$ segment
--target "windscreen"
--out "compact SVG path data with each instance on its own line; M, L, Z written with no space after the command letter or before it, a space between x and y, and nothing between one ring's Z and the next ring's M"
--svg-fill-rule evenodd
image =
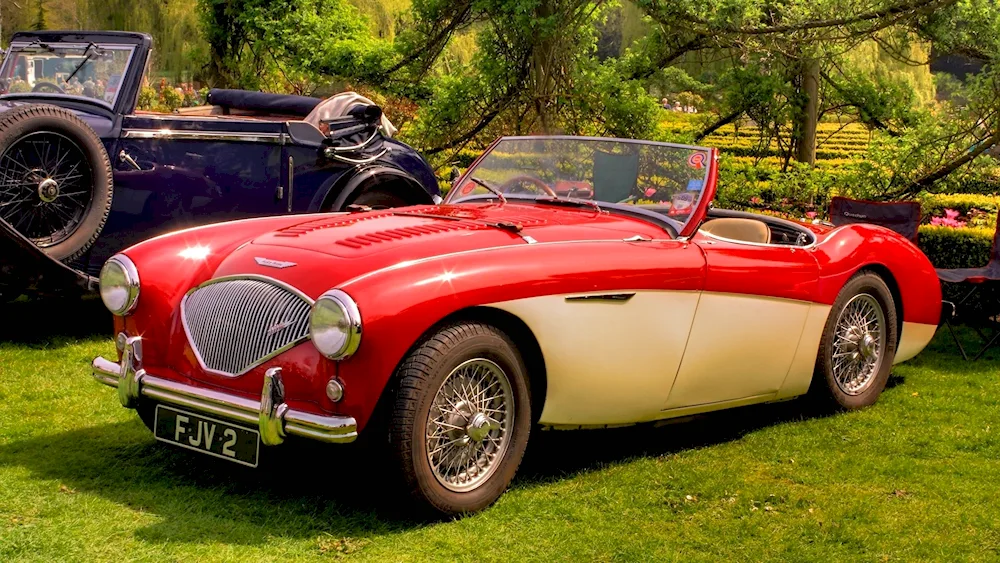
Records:
M509 137L499 141L462 176L449 192L446 202L456 203L498 193L514 198L554 198L592 201L598 204L626 204L645 208L665 215L678 225L679 232L698 208L707 183L711 153L710 149L641 141L571 137Z
M0 71L0 94L31 93L62 95L96 100L113 107L120 93L120 88L132 58L134 46L124 45L70 44L33 42L29 43L13 43Z

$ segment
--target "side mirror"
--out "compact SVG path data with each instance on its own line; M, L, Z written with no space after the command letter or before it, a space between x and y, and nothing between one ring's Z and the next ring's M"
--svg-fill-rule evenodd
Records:
M454 166L452 166L449 173L449 181L453 184L460 178L461 174L458 168Z

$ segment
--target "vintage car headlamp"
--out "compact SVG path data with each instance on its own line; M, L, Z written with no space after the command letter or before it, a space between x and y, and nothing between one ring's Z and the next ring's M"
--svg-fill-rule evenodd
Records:
M99 275L100 295L105 306L114 314L120 316L127 315L135 309L140 291L140 282L138 272L133 262L123 254L118 254L109 259L103 267Z
M322 355L333 360L341 360L350 357L358 348L361 338L362 328L360 312L354 300L343 291L335 289L324 293L315 303L310 314L310 333L313 344Z

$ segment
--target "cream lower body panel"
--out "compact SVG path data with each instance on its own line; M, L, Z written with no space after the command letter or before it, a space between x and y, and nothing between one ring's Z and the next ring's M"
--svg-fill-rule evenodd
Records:
M921 352L929 343L933 338L937 330L938 326L929 324L904 322L897 347L894 362L896 364L911 359Z
M775 399L783 399L805 394L808 390L811 382L819 352L820 343L827 320L832 309L830 305L811 304L796 351L787 375Z
M739 295L675 291L620 291L613 292L634 294L628 301L568 300L566 295L543 296L490 305L515 315L527 324L539 343L547 370L547 391L540 422L552 426L616 425L643 422L794 396L808 389L824 324L831 307L804 302Z
M544 296L500 303L491 306L511 313L523 320L534 333L544 357L547 374L547 392L540 423L556 425L622 424L658 419L681 361L701 293L694 291L634 291L622 290L613 293L635 293L628 301L568 300L566 295Z

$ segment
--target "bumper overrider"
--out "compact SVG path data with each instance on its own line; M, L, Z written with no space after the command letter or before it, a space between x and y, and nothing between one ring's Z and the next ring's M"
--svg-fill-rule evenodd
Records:
M354 442L358 434L354 417L314 414L292 409L284 402L284 391L280 367L270 368L265 375L260 402L223 392L201 388L161 378L146 372L142 365L142 339L121 334L116 342L123 356L119 364L98 356L92 363L93 376L99 382L117 389L120 402L125 408L136 408L140 397L192 411L197 414L210 415L259 428L261 440L265 445L279 445L290 435L330 443Z

